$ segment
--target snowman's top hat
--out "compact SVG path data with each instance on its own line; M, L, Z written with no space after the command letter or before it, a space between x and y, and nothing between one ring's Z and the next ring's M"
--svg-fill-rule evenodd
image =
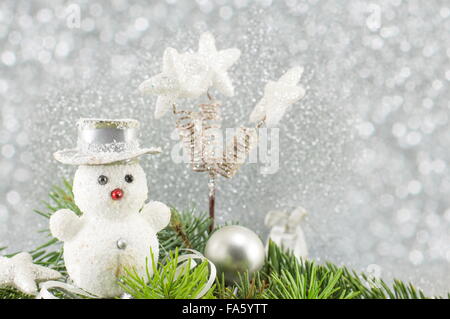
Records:
M162 152L160 148L140 148L138 138L139 121L130 119L111 120L113 119L99 119L85 118L77 121L78 133L77 147L74 149L68 149L57 151L54 155L55 159L65 164L76 165L100 165L111 164L119 162L132 162L139 156L145 154L154 154Z

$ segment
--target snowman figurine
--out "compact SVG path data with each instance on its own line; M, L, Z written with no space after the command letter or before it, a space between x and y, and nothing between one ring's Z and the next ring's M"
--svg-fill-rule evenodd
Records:
M124 274L124 269L134 269L142 277L146 275L147 262L151 265L151 255L157 260L159 252L157 232L167 226L170 220L170 210L164 203L153 201L146 204L148 190L146 176L138 161L139 155L160 153L160 148L140 148L137 137L139 122L135 120L80 119L77 124L78 128L77 148L59 151L53 155L61 163L79 166L75 174L73 184L74 201L82 213L81 217L67 209L59 210L50 217L50 229L53 236L64 242L64 258L67 271L75 285L97 296L106 298L120 295L122 291L118 283L118 278Z

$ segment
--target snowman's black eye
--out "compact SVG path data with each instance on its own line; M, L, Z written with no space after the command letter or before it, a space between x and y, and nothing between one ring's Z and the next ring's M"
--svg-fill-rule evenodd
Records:
M125 181L128 183L132 183L134 179L132 175L131 174L127 174L126 176L125 174Z
M100 185L104 185L108 183L108 178L104 175L100 175L98 178L98 182Z

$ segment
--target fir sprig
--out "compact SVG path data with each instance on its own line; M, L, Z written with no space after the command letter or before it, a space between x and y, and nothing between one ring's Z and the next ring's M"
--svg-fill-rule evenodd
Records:
M302 296L308 296L332 298L397 299L406 299L427 298L421 290L416 288L411 284L407 284L395 279L392 286L380 279L373 278L363 273L359 274L345 267L339 267L331 263L326 263L322 265L318 265L314 261L304 260L299 260L289 252L285 252L272 242L269 245L268 258L265 271L272 277L270 291L265 295L279 298L291 296L293 294L286 291L280 294L281 286L287 286L291 289L294 283L293 278L297 278L295 284L303 277L303 288L309 288ZM319 288L320 291L328 292L325 295L312 293ZM279 293L274 294L274 291Z
M43 205L46 207L47 211L38 210L34 210L34 212L46 218L50 218L53 213L61 209L68 209L74 212L79 216L82 214L80 210L77 206L74 201L74 197L72 189L72 183L65 179L64 178L62 187L57 186L53 186L49 194L49 200L42 201Z
M209 217L205 214L195 214L194 210L189 210L181 213L174 208L170 209L172 214L170 223L166 228L158 233L158 238L160 242L161 250L160 256L163 257L176 248L185 248L194 249L198 251L203 252L208 236L208 229L210 225Z
M178 247L174 251L170 252L163 262L155 262L152 254L151 265L147 265L146 276L142 277L138 275L136 271L132 269L126 269L126 275L119 281L119 285L129 294L134 298L139 299L193 299L197 297L208 281L209 275L209 266L207 261L204 261L192 268L191 266L194 261L189 259L184 264L180 265ZM215 287L213 285L202 298L212 298ZM152 273L149 270L151 266Z
M31 299L34 297L21 292L13 288L9 287L3 287L1 288L0 289L0 300L3 299Z

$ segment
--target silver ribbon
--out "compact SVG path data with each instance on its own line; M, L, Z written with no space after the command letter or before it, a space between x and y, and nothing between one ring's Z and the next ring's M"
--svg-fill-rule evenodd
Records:
M48 281L39 284L40 290L38 294L34 299L60 299L57 297L48 290L52 289L56 289L65 291L68 294L72 295L76 296L80 297L81 296L89 298L95 298L97 297L75 286L70 284L57 281Z
M129 143L137 139L137 128L117 128L107 127L105 128L79 128L79 138L81 142L89 144L98 144L121 143Z
M186 267L187 260L189 259L198 259L202 261L207 261L209 265L210 269L209 277L207 282L203 288L197 295L194 299L199 299L205 295L209 290L212 286L215 280L217 271L215 265L209 260L199 252L193 249L181 249L186 251L191 252L191 254L187 254L185 255L179 256L179 262L182 263L178 268L182 267ZM197 265L194 260L191 263L191 269L193 269Z
M101 152L125 152L134 151L139 148L137 128L114 128L110 127L102 128L86 128L84 127L79 129L78 135L77 148L86 152L92 152L96 153Z

